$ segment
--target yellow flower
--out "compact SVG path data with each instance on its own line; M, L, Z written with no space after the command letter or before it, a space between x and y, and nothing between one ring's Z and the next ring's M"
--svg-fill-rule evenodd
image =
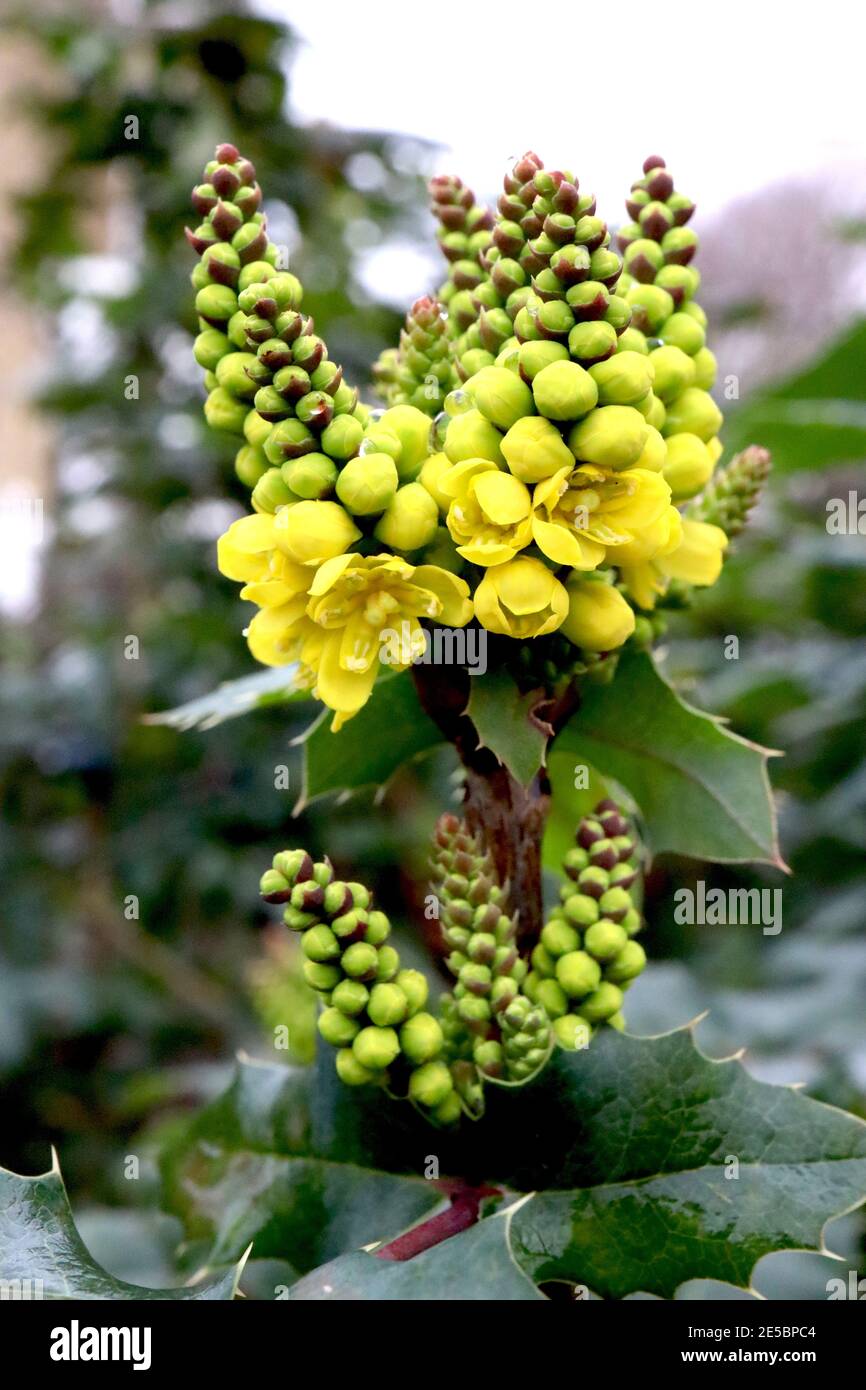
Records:
M403 668L422 652L425 639L419 620L422 616L450 626L464 626L473 615L468 586L462 579L434 565L413 566L400 557L387 554L366 557L346 554L329 559L318 569L311 585L307 613L323 634L318 662L316 693L337 715L332 727L336 730L362 707L371 694L386 642L392 652L395 638L399 639L403 660L390 663Z
M249 515L236 521L218 541L218 564L221 572L229 578L245 582L239 596L258 605L260 610L252 619L246 633L252 656L263 664L279 666L295 661L301 662L300 682L312 685L313 671L321 645L321 633L305 614L311 573L310 568L292 562L275 547L276 519L272 514Z
M345 552L362 534L345 510L338 502L320 500L305 500L281 509L273 519L275 543L291 560L304 565L316 565Z
M692 585L706 587L715 583L719 576L728 539L724 531L713 525L683 517L672 507L674 521L671 517L666 542L651 556L639 553L639 546L627 548L617 560L624 581L630 593L642 608L649 609L653 607L658 596L664 592L670 579L676 579Z
M500 565L513 558L532 539L531 496L525 484L511 474L499 470L493 462L481 459L469 459L457 464L441 477L439 485L442 491L453 498L447 516L447 525L460 555L471 562L483 566Z
M600 580L575 579L568 584L568 613L562 625L562 633L576 645L593 652L607 652L621 646L635 630L635 613L616 588Z
M533 499L532 535L537 545L552 561L580 570L593 570L607 558L617 564L618 547L627 546L652 529L670 506L670 487L660 474L639 467L612 473L587 464L572 470L565 468L536 486Z
M544 635L557 629L562 623L568 611L568 598L565 588L543 562L530 556L520 556L505 563L489 568L479 585L474 596L476 617L490 631L516 638L531 638Z

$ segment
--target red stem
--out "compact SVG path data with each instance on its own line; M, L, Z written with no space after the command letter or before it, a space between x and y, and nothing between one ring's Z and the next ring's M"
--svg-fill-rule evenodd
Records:
M500 1195L499 1190L491 1187L477 1187L449 1184L451 1203L450 1208L431 1217L426 1221L416 1226L375 1252L376 1257L394 1261L406 1261L470 1227L478 1221L481 1202L487 1196Z

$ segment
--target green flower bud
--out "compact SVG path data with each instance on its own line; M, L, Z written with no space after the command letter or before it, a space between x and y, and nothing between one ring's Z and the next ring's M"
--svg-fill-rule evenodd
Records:
M667 320L660 330L660 335L665 344L678 347L688 355L693 356L705 346L706 336L704 329L691 314L674 312Z
M444 1037L441 1025L430 1013L418 1012L408 1019L400 1029L400 1044L403 1052L411 1063L419 1065L438 1057L444 1045Z
M254 486L252 494L253 504L256 510L273 515L279 508L286 507L298 500L286 483L279 468L268 468L261 476Z
M291 886L287 878L275 869L269 869L261 876L259 890L262 897L268 902L277 903L289 901L291 893Z
M243 433L244 437L250 446L264 451L264 445L271 433L273 426L262 418L255 410L249 410L244 420Z
M617 470L633 466L644 449L647 433L647 426L641 414L631 406L610 405L596 408L572 429L569 435L569 448L578 460Z
M216 378L219 386L227 390L234 396L243 400L251 400L257 393L257 387L263 379L267 380L269 376L266 368L260 363L255 355L247 352L229 352L221 358L215 369Z
M644 283L653 283L656 274L664 264L664 254L656 241L643 237L630 242L624 253L623 261L626 271L637 280Z
M428 998L429 986L426 977L422 972L412 969L401 969L395 979L395 983L399 986L407 1000L410 1014L414 1015L424 1008Z
M492 976L491 970L485 965L467 961L459 968L459 981L461 986L473 993L479 995L485 995L489 993Z
M612 960L620 952L627 942L627 935L623 927L608 919L601 919L586 930L584 937L584 949L598 961L605 962Z
M657 472L662 471L667 455L666 443L658 429L648 423L646 440L643 449L634 466Z
M321 447L331 457L340 460L352 459L357 453L364 435L363 427L359 421L347 414L339 414L333 419L321 433Z
M605 971L606 979L617 985L624 985L641 974L646 964L646 954L640 943L628 939L621 950L607 967Z
M555 971L556 979L570 998L582 998L598 987L601 977L601 971L597 961L584 951L573 951L556 960Z
M637 909L631 908L623 919L622 924L627 933L630 937L636 934L641 928L643 924L642 918Z
M533 949L531 956L531 961L534 972L542 978L551 978L555 975L556 961L543 944L539 943Z
M351 1043L359 1030L359 1024L352 1018L334 1007L329 1007L320 1014L317 1023L319 1033L326 1042L335 1047L345 1047Z
M623 997L622 990L616 985L604 980L581 1004L581 1012L588 1022L592 1024L603 1022L618 1012L622 1005Z
M544 979L539 984L536 995L536 1000L544 1009L550 1019L556 1019L568 1013L568 999L561 985L554 979Z
M398 489L374 530L374 537L394 551L413 551L430 543L435 537L439 522L439 510L434 500L420 483L408 483Z
M569 288L566 294L566 301L572 310L573 316L577 322L595 321L602 319L609 309L611 300L610 291L601 282L588 280Z
M567 1014L554 1020L553 1029L557 1042L565 1049L570 1051L583 1050L588 1047L591 1036L591 1029L586 1020L579 1015L573 1014Z
M378 427L396 436L400 443L400 456L395 460L401 480L415 477L429 451L430 417L411 405L400 404L385 410L378 423Z
M298 419L286 419L272 427L263 445L267 457L272 464L280 465L287 459L296 458L316 450L316 440L310 430Z
M655 348L650 354L650 361L654 370L653 390L655 395L664 402L670 402L677 398L693 382L695 374L695 365L693 360L678 347L671 345Z
M263 450L246 445L237 451L235 458L235 472L239 480L247 486L252 489L268 469L269 465Z
M700 389L709 391L715 383L717 368L716 358L708 348L704 347L697 352L692 359L695 367L695 376L692 384Z
M345 979L340 982L333 991L331 1002L334 1007L347 1016L353 1017L362 1013L366 1007L371 994L360 981Z
M677 226L670 229L662 238L661 245L665 260L669 264L688 265L696 251L698 243L698 237L692 229L682 226Z
M221 284L208 284L198 291L195 300L196 313L209 324L218 327L227 322L238 309L238 298L233 289Z
M606 359L616 351L617 335L613 326L602 321L584 321L576 324L569 334L568 341L570 355L577 361L588 365Z
M324 963L329 962L339 957L341 948L333 932L324 923L310 928L303 936L302 945L303 952L308 959Z
M612 887L601 896L599 906L603 914L615 921L621 921L625 914L633 906L630 894L622 887ZM611 878L616 872L616 868L612 873Z
M352 1050L356 1061L363 1067L373 1072L384 1070L395 1060L400 1050L398 1035L393 1028L386 1027L369 1026L361 1029L352 1043Z
M378 954L376 977L379 982L390 982L395 978L400 968L400 961L399 954L395 948L386 944L378 949Z
M306 981L313 989L322 992L330 992L338 985L341 979L341 973L339 967L328 964L305 960L303 967L303 974Z
M527 386L519 377L503 368L494 366L485 368L468 380L467 386L478 409L485 419L502 430L507 430L519 419L530 414L533 409L532 395Z
M395 499L399 482L397 469L393 459L387 453L366 453L351 459L341 471L337 480L337 495L348 511L355 515L370 515L384 511Z
M450 1071L445 1063L440 1061L430 1061L413 1071L409 1080L409 1097L417 1103L429 1108L438 1106L448 1098L453 1090L453 1083Z
M685 500L700 492L712 476L713 460L706 444L693 433L679 433L670 436L667 440L666 460L662 470L664 478L670 486L675 501Z
M614 328L618 336L622 334L631 322L632 313L630 305L622 296L612 295L607 309L603 317L604 321Z
M518 366L521 377L526 383L532 383L536 375L544 368L555 362L568 361L569 357L568 350L564 344L546 340L534 342L527 342L520 345L518 352Z
M238 435L242 435L244 422L249 406L244 402L238 400L225 389L218 387L210 392L205 402L204 411L208 424L215 429Z
M541 934L541 943L550 956L555 958L578 949L580 944L578 934L568 923L561 920L550 920L543 928Z
M254 284L263 284L269 281L275 274L274 269L270 264L261 260L250 262L242 266L238 280L238 293Z
M626 292L625 297L632 310L632 322L635 327L651 335L656 334L674 311L674 302L672 296L665 290L655 285L638 283L630 287Z
M516 421L502 441L502 452L512 473L525 483L532 483L551 476L561 468L572 465L572 460L559 432L549 420L541 416L528 416ZM561 364L552 364L555 370Z
M669 436L684 433L694 434L706 444L717 435L722 424L722 414L710 395L706 392L695 387L689 387L675 400L668 404L664 432L670 443Z
M364 980L371 980L376 978L378 965L378 953L375 947L365 942L355 942L346 949L341 958L341 966L346 975L353 979Z
M537 409L546 418L560 421L573 420L585 415L595 406L598 398L598 391L592 377L576 363L569 360L561 360L544 367L535 374L532 385L532 391Z
M484 1075L496 1078L504 1074L506 1061L503 1047L498 1041L491 1039L477 1039L473 1048L473 1059L476 1065Z
M634 405L652 391L653 376L649 358L637 352L618 352L604 362L596 364L589 369L589 373L597 388L598 402L602 405Z
M453 417L448 425L443 448L452 464L471 458L487 459L502 466L502 435L477 409L472 409Z
M379 946L385 942L391 933L391 926L387 915L378 909L369 913L365 939L374 946Z
M597 921L600 914L598 903L594 897L584 893L571 892L564 900L563 907L567 920L577 926L586 927Z
M408 1011L408 1000L397 984L391 983L378 983L373 986L367 1011L372 1022L381 1027L399 1024L406 1018Z
M199 334L195 340L193 350L196 362L206 370L214 371L222 358L229 353L230 346L228 338L224 333L214 328L207 328Z
M295 496L306 500L325 498L331 494L337 481L337 469L332 459L321 453L310 453L300 458L283 463L281 470L282 477Z
M350 1086L357 1086L374 1082L378 1079L375 1071L366 1068L357 1060L351 1047L346 1047L337 1052L335 1062L338 1075L341 1081Z
M646 356L650 351L646 336L643 332L636 328L629 326L618 338L616 353L633 352Z

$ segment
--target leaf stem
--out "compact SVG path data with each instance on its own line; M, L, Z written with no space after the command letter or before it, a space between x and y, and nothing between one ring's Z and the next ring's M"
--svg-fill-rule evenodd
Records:
M449 1190L451 1206L409 1230L374 1253L377 1258L394 1261L406 1261L472 1226L478 1221L481 1202L485 1197L501 1195L498 1189L489 1186L475 1187L466 1184L454 1183L445 1185Z

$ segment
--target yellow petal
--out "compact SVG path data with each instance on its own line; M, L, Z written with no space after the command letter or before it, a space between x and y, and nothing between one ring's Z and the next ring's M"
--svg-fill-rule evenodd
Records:
M432 565L420 565L415 569L412 582L422 588L430 591L439 599L441 606L439 621L444 625L455 627L463 627L472 618L472 605L469 588L465 580L438 566Z
M715 583L721 571L724 551L728 543L728 539L724 531L714 525L684 518L682 524L682 540L678 547L659 561L666 575L693 585L708 586Z
M322 648L317 675L316 693L325 704L344 715L355 713L364 705L372 692L379 666L378 660L363 671L348 671L341 665L340 658L342 635L339 631L329 635Z
M476 500L489 520L496 525L505 527L515 525L528 516L531 509L531 498L528 488L519 479L496 470L495 473L487 472L474 477L472 487Z
M546 556L558 564L564 564L580 570L592 570L606 557L603 546L563 525L546 521L537 515L533 519L533 538L538 546Z

